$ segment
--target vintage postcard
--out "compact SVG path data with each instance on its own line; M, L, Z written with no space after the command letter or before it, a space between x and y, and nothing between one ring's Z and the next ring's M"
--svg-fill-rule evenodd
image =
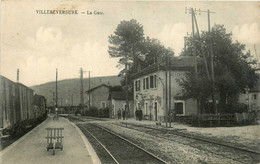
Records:
M0 67L0 163L6 164L23 163L121 163L126 164L167 163L260 163L260 121L260 3L256 1L234 1L230 2L216 1L150 1L48 0L1 0L1 44Z

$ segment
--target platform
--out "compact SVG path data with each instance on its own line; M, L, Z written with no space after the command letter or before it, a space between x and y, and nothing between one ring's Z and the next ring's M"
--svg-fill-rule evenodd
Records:
M73 124L68 121L68 119L61 117L57 120L53 120L50 116L48 119L21 138L11 145L5 149L0 152L0 163L7 164L47 164L45 163L52 164L57 163L68 164L75 163L79 164L83 163L94 164L99 164L100 162L97 155L88 141L79 129ZM56 155L52 155L51 151L46 151L46 129L45 128L49 127L64 127L63 137L64 135L63 147L63 151L57 150Z

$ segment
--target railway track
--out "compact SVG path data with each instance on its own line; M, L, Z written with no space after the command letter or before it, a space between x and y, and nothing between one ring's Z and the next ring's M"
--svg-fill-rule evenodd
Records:
M68 117L70 121L77 122L77 121L84 122L99 121L107 121L103 118L97 118L93 117L81 116L82 117L74 116L70 116Z
M186 133L179 131L170 130L159 128L154 128L149 126L131 123L122 123L118 124L116 123L112 123L115 125L135 130L142 132L148 133L152 135L156 135L161 134L166 135L164 134L171 135L166 137L160 136L160 138L164 138L168 140L172 140L172 141L176 142L176 138L171 136L173 135L179 137L190 139L196 141L198 141L203 144L204 143L207 145L214 146L218 148L220 148L220 150L224 150L228 153L223 152L225 151L218 152L212 151L213 150L207 148L203 148L203 150L208 151L212 153L224 156L224 157L232 159L243 163L244 159L243 158L250 156L251 160L252 163L256 163L260 162L260 153L257 151L251 150L247 148L242 148L230 143L223 143L216 140L205 137L197 136L192 134ZM192 146L189 142L187 143L184 142L184 144L194 147L196 147L196 142L192 142ZM240 158L233 158L231 154L235 154ZM241 154L242 155L237 155L237 154Z
M78 126L86 136L91 143L98 155L102 163L120 163L125 164L123 163L129 164L133 163L134 164L166 164L167 162L163 160L151 153L145 150L137 145L113 132L109 130L94 124L90 123L85 123L87 124L78 124Z
M227 147L242 151L258 155L260 155L260 153L259 151L251 150L247 148L243 147L242 148L240 144L239 147L231 143L226 143L228 142L222 143L224 142L220 142L217 140L211 139L207 137L197 136L189 133L185 133L180 131L175 130L170 130L155 128L143 125L139 125L131 123L122 123L121 122L122 126L127 127L127 125L129 125L144 128L148 129L153 130L159 131L165 133L176 135L183 137L189 138L209 143ZM117 125L119 124L114 124Z

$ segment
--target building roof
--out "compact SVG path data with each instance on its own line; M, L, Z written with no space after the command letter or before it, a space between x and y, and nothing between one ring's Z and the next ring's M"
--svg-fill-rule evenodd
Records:
M97 86L93 88L92 88L89 90L85 91L85 93L88 93L93 91L103 86L109 88L109 86L105 84L102 84Z
M126 100L126 93L123 91L119 91L121 92L110 92L109 95L108 99L111 100L111 99L120 100ZM133 96L131 96L130 92L128 95L128 100L133 100Z
M179 57L172 57L170 61L168 66L167 67L166 62L160 63L156 63L144 68L145 69L143 69L132 75L132 78L137 78L143 75L144 75L155 72L161 70L167 70L165 69L172 70L189 70L195 66L195 62L194 57L186 56L183 56Z

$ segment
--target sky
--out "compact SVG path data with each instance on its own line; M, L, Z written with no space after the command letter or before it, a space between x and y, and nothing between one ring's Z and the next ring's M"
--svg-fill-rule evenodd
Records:
M117 75L122 68L118 67L118 58L110 58L108 52L108 36L112 35L120 21L135 19L143 26L145 36L158 39L162 42L162 44L173 49L177 57L185 45L183 37L191 33L191 16L185 13L185 7L192 7L197 9L213 11L217 13L211 14L211 26L215 24L223 24L228 32L232 32L234 41L238 40L241 43L246 44L246 49L247 47L255 57L254 44L259 57L260 51L260 2L218 2L208 1L200 2L138 1L129 2L117 1L97 1L47 0L43 1L35 0L5 0L1 2L1 39L0 74L16 82L16 72L19 67L20 73L20 82L28 86L36 85L52 81L55 81L57 67L59 80L73 78L79 78L79 71L81 67L86 71L91 71L91 77ZM36 10L53 10L55 9L76 10L80 13L77 15L63 15L37 14ZM196 14L199 30L207 30L207 13ZM86 15L87 11L92 12L96 11L105 13L102 15ZM84 77L89 76L85 72Z

